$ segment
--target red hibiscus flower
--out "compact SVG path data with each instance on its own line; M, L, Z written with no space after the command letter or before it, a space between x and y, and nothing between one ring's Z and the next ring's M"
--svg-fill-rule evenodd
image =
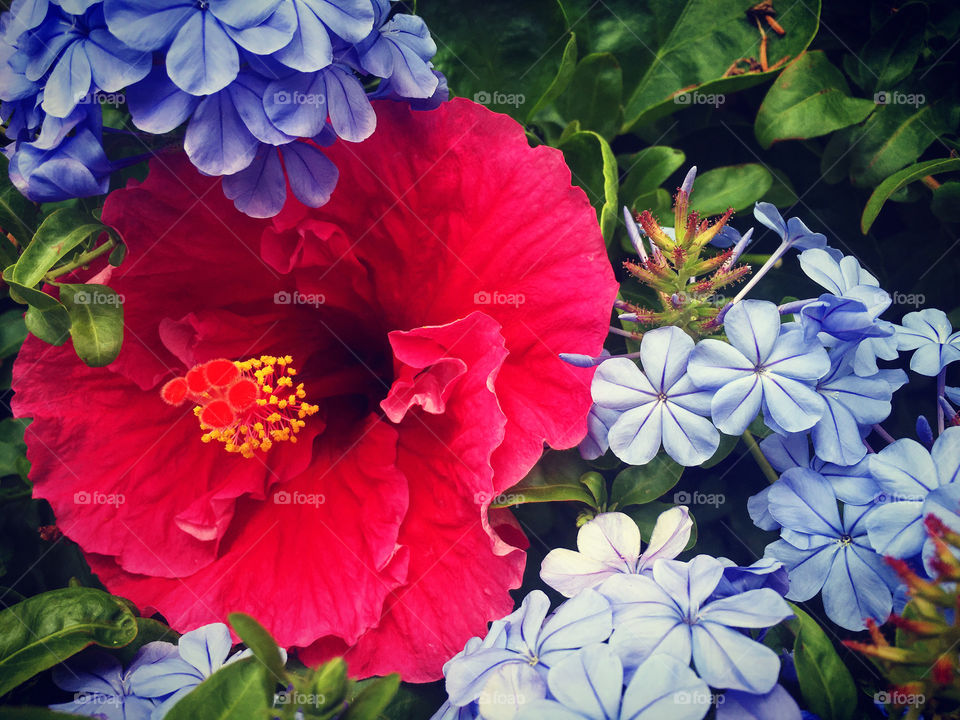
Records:
M126 340L118 360L106 369L88 369L67 349L28 340L15 366L16 415L35 418L26 435L36 496L50 501L63 533L78 543L105 586L185 631L240 610L251 614L309 663L344 653L358 676L399 671L407 681L436 680L443 662L513 606L508 590L521 584L524 537L509 511L488 509L492 499L524 477L547 444L571 448L585 435L591 371L569 367L556 357L561 352L599 353L616 288L594 213L556 149L530 148L518 123L462 99L425 114L385 101L377 106L378 130L362 145L340 143L327 151L342 175L329 204L317 210L291 202L273 221L252 219L236 211L211 178L200 176L182 156L154 159L147 180L111 194L102 214L128 241L129 256L109 282L125 299Z

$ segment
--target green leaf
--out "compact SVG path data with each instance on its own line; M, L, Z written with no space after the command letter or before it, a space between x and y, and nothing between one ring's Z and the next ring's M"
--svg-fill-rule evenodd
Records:
M931 210L939 219L949 222L955 222L960 221L960 182L953 181L943 183L941 186L934 190L931 202ZM0 317L0 322L2 322L2 317Z
M731 207L738 211L751 206L769 190L773 182L773 177L762 165L754 163L729 166L714 169L697 176L690 202L692 208L703 216L721 214Z
M0 314L0 359L6 358L17 353L26 338L27 333L22 310L18 309L13 309Z
M637 505L651 502L662 496L676 485L682 475L683 467L678 464L662 452L645 465L629 467L618 474L613 483L610 495L611 507L622 508L629 505Z
M865 123L854 131L850 139L850 179L857 187L874 187L899 170L916 161L925 150L942 134L952 129L949 104L944 100L928 103L920 93L904 94L892 93L886 98L889 104L880 105Z
M796 634L794 649L794 661L801 690L809 710L824 720L849 720L854 717L857 705L857 692L852 676L837 653L832 643L817 622L795 604L789 603L797 617L789 622Z
M9 185L0 190L0 230L2 235L9 233L24 247L28 244L33 236L36 220L36 206L22 195L14 186ZM16 255L14 248L6 238L0 237L0 244L3 248L2 252L8 255L4 260L12 258L11 263L15 261Z
M312 675L308 688L310 693L324 700L319 706L324 709L339 706L345 698L348 690L347 667L344 659L339 657L330 660L315 670Z
M849 64L851 77L869 94L891 90L912 71L919 57L927 18L927 9L922 3L914 2L900 6L872 36L858 54L844 57L845 67Z
M3 278L9 287L11 300L30 305L24 318L25 326L28 331L44 341L57 346L64 344L69 336L70 318L64 306L57 300L45 292L19 284L10 278L13 266L3 271Z
M568 120L578 119L583 130L593 130L609 141L618 132L622 123L622 108L621 104L623 83L622 71L615 57L608 53L595 53L586 56L578 63L567 88L558 98L556 103L559 113Z
M377 720L396 694L400 684L400 675L395 673L370 682L349 705L347 712L343 714L343 720Z
M622 511L636 522L641 532L641 537L648 542L651 536L657 520L661 514L677 506L677 504L655 501L643 505L633 506ZM684 550L689 550L696 544L698 533L696 521L691 511L689 515L693 523L690 538Z
M255 658L246 658L223 666L176 703L165 716L165 720L264 720L273 702L275 684L269 679L266 667Z
M94 644L109 648L119 648L132 641L137 634L136 618L124 603L104 592L93 588L66 588L36 595L0 612L0 696L36 674L66 660L89 645Z
M602 233L605 241L609 244L617 224L618 214L618 173L615 156L606 140L596 132L588 131L578 131L566 137L558 146L563 153L567 163L571 170L574 183L584 189L592 205L597 209Z
M37 285L55 264L86 239L109 230L106 226L92 219L89 215L67 208L56 211L47 217L40 226L33 238L11 270L10 279L24 286L31 287Z
M506 507L523 503L562 501L578 501L594 508L596 501L579 479L588 468L580 458L570 453L550 452L543 456L526 477L499 497L493 499L492 507Z
M601 508L605 507L608 498L607 491L607 486L605 478L599 473L592 471L581 476L580 481L590 492L595 501L595 507Z
M849 88L842 74L831 64L822 51L806 52L790 64L772 85L758 111L755 123L755 136L762 147L769 148L773 143L788 139L804 139L820 136L863 121L876 107L872 100L849 97Z
M16 475L25 481L27 480L30 464L26 457L26 445L24 441L24 432L28 422L21 419L7 418L0 422L0 477Z
M647 125L658 118L688 107L674 102L676 96L686 94L694 102L705 96L718 96L757 84L779 71L755 72L723 77L735 60L759 56L760 33L746 12L753 3L748 0L612 0L562 0L568 18L575 22L581 50L612 53L627 71L624 91L625 119L623 131ZM777 19L788 31L782 38L769 33L768 56L771 65L786 57L797 57L809 44L817 32L820 4L818 0L779 8Z
M875 220L884 204L894 192L908 184L928 175L960 170L960 158L947 158L918 163L897 172L886 179L874 190L867 202L861 217L861 231L866 235Z
M228 621L243 643L252 651L254 656L266 667L275 681L280 684L286 685L288 681L286 671L279 647L268 631L252 617L243 613L230 613L228 617Z
M621 188L621 195L628 201L655 191L677 170L684 164L686 157L682 150L664 146L650 146L630 156L625 159L626 175ZM645 209L638 206L637 210Z
M570 37L565 47L556 76L529 112L526 120L528 125L537 113L556 99L568 86L576 68L577 62L577 46L575 33L570 33Z
M84 363L91 367L102 367L114 361L120 352L123 336L123 316L122 297L106 286L94 284L65 284L60 287L61 299L69 314L71 322L70 331L76 353Z
M773 204L778 207L787 207L792 206L798 202L798 197L788 176L783 172L774 168L767 167L773 177L773 183L765 194L759 199Z
M547 92L555 92L554 82L564 64L569 30L557 0L526 0L520 8L514 0L488 0L482 3L453 4L447 0L420 0L418 10L437 42L438 50L432 62L445 73L452 93L478 101L498 112L506 113L523 122Z

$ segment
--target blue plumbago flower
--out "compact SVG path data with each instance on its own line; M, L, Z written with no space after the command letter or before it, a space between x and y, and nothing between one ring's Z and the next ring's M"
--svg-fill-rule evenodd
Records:
M743 567L738 566L732 561L726 558L717 558L724 567L722 578L708 601L739 594L751 590L765 588L771 588L784 597L789 589L788 574L782 563L771 558L761 558L749 566Z
M740 632L739 628L763 628L775 625L793 614L782 596L771 588L756 589L714 600L709 600L723 578L724 568L720 560L701 554L688 563L661 559L654 564L652 576L618 574L605 581L599 591L610 600L614 615L614 631L609 642L628 669L636 668L653 655L668 654L682 663L689 663L692 658L698 673L711 687L739 689L755 693L768 693L776 682L779 672L779 660L773 651Z
M717 705L716 720L743 720L747 718L758 720L800 720L803 716L799 707L794 699L781 685L777 684L771 691L765 694L754 694L733 690L727 691L723 697L723 703Z
M826 478L831 484L839 500L847 504L862 505L871 503L880 493L880 489L870 474L868 457L853 465L847 466L829 463L815 456L811 456L808 439L805 434L796 434L788 436L772 435L761 441L760 446L764 455L778 473L782 473L793 467L809 468ZM780 526L774 521L772 526L766 527L757 522L755 517L754 522L760 527L769 530L775 529ZM766 488L761 494L767 493L770 488Z
M608 409L594 404L590 409L587 419L587 434L579 447L580 454L584 459L591 460L598 458L605 454L609 447L608 431L620 416L620 411Z
M618 573L651 573L654 561L660 558L672 559L682 552L689 540L693 522L686 506L677 506L660 514L652 531L647 549L641 554L641 535L636 522L626 514L617 512L599 514L580 528L577 538L578 552L562 548L551 550L543 560L540 575L545 583L567 597L573 597L583 589L596 587L609 577Z
M802 468L793 468L785 472L769 491L769 512L782 527L781 539L767 546L765 556L775 558L787 566L790 582L789 600L806 601L821 591L825 610L832 621L849 630L862 630L865 617L885 621L892 609L892 590L897 584L894 576L869 541L864 516L869 507L846 505L841 518L836 496L830 483L816 472Z
M883 493L879 503L870 509L865 522L871 543L881 554L908 559L921 553L928 559L932 553L933 545L924 529L923 518L928 514L934 514L953 528L956 523L954 519L960 504L960 426L946 429L936 440L929 451L921 444L911 439L900 439L870 457L870 472Z
M205 174L225 176L223 190L241 211L256 217L271 217L283 207L288 187L305 204L317 207L329 201L339 174L320 149L337 138L359 143L377 126L372 97L408 102L416 109L431 109L447 99L446 81L429 62L437 49L421 17L390 13L389 0L213 0L201 3L190 0L107 0L103 2L30 0L0 19L0 114L14 147L6 150L19 189L33 200L58 200L106 192L110 173L120 166L107 162L99 132L84 133L79 142L64 134L62 147L34 147L31 136L47 117L69 118L76 107L98 92L124 90L133 121L140 130L162 135L188 122L183 146L192 162ZM380 82L369 93L357 75ZM162 54L164 62L153 66L154 52ZM12 161L22 151L23 161Z
M28 79L38 83L44 76L42 109L48 114L58 117L68 116L80 101L95 91L115 92L143 78L148 72L152 63L152 54L127 46L108 31L101 8L97 5L84 15L72 15L52 7L43 22L17 39L17 46L29 59L25 74Z
M801 323L808 337L823 332L843 342L859 342L868 337L886 338L893 334L892 325L877 320L880 314L889 307L891 300L889 294L879 288L879 284L875 277L863 269L853 256L838 257L822 248L811 248L802 253L799 258L803 272L829 292L804 305L800 311Z
M445 676L450 665L462 659L473 655L482 650L493 648L502 649L506 647L507 635L507 619L502 619L492 622L485 638L474 637L468 640L463 650L445 663L442 668ZM430 720L474 720L479 717L478 694L477 698L463 705L455 705L448 698ZM498 671L494 671L488 675L488 681Z
M228 660L232 642L228 627L222 623L213 623L184 634L179 640L176 653L169 653L159 661L139 666L129 674L129 681L132 692L141 697L157 699L160 703L154 712L153 720L160 720L182 697L225 664L240 657L243 653L238 653Z
M177 654L176 645L159 641L146 644L137 653L129 668L124 672L118 660L108 653L94 649L54 668L53 681L60 688L74 693L74 701L51 705L52 710L67 713L101 718L105 720L149 720L158 703L154 698L139 696L132 688L130 679L132 674L143 668L162 662Z
M816 455L826 462L849 466L858 463L867 454L867 448L861 437L861 427L869 427L886 419L891 411L892 388L882 376L862 377L854 373L852 365L845 356L832 354L830 371L817 382L816 390L825 401L825 411L812 429L812 439Z
M724 327L729 343L713 339L701 340L690 355L686 371L694 384L702 389L715 391L711 404L712 419L717 428L726 434L738 435L743 433L760 410L782 430L792 432L807 430L819 420L826 408L823 399L810 385L828 373L831 365L826 351L816 340L807 341L799 330L781 331L780 316L776 305L767 301L745 300L735 305L725 314Z
M799 250L806 250L812 248L823 248L826 244L826 237L822 234L813 232L798 218L794 217L785 221L775 206L767 202L757 202L754 208L754 216L759 222L779 235L783 244L789 247L794 247Z
M919 374L936 377L948 364L960 360L960 331L954 332L950 321L942 310L929 308L906 314L902 320L902 325L896 327L896 334L899 350L915 351L910 362L910 369Z
M544 673L553 665L571 653L587 644L607 640L612 630L612 616L609 602L595 590L585 589L575 597L562 603L549 618L550 601L543 592L536 590L529 593L515 612L505 618L497 629L498 635L494 643L478 647L475 642L445 664L443 669L450 703L457 707L465 706L477 700L491 675L502 665L513 663L525 663Z
M596 405L622 413L609 430L609 444L614 453L624 461L634 465L643 465L654 458L662 444L667 453L680 464L687 466L698 465L713 455L719 444L719 432L703 415L709 414L711 393L698 389L687 375L687 360L694 348L694 341L678 327L669 326L647 331L641 340L640 357L643 371L627 358L613 358L602 363L595 374L592 385L592 394Z
M528 664L509 663L500 666L491 674L475 704L478 712L478 717L484 720L514 720L522 709L529 704L545 698L548 693L546 676Z
M673 720L701 720L711 707L709 688L688 666L666 655L656 657L639 666L624 689L624 669L615 652L606 644L592 644L569 656L552 667L546 677L551 699L534 700L521 706L516 716L517 720L634 720L656 720L669 717ZM492 719L497 716L484 714Z

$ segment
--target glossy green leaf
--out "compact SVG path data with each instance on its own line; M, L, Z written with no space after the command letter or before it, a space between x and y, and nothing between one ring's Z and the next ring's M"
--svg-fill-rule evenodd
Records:
M824 720L850 720L855 716L857 705L857 692L852 676L837 653L832 642L817 622L795 604L790 603L797 617L789 621L796 634L794 649L794 662L800 687L808 709Z
M13 309L0 314L0 360L9 357L18 351L27 335L22 309Z
M598 133L590 131L580 131L572 134L562 141L559 146L571 171L574 183L584 189L592 205L597 208L601 231L608 245L618 222L618 172L615 157L607 141Z
M579 457L571 453L550 452L544 455L534 468L519 483L492 500L493 507L505 507L525 503L561 501L578 501L592 507L596 505L593 496L580 481L580 477L589 469Z
M636 522L641 532L641 536L645 542L649 542L652 532L657 520L661 514L677 506L673 503L655 501L645 504L631 507L621 510ZM684 549L688 550L695 546L698 534L696 521L691 511L690 518L693 522L690 538Z
M24 441L24 432L28 422L22 419L6 418L0 422L0 477L15 475L26 481L28 475L30 464L26 457L26 445Z
M867 202L861 217L861 230L865 235L869 230L883 206L893 193L908 184L928 175L960 170L960 158L946 158L922 162L903 169L883 181L873 192Z
M398 674L392 674L382 678L378 678L367 685L354 700L350 702L347 711L342 716L342 720L378 720L383 712L396 694L400 684L400 678Z
M607 484L605 478L599 473L592 471L581 476L580 482L589 490L595 501L595 506L599 508L605 507L608 497Z
M77 587L51 591L32 597L0 612L0 696L41 671L64 661L89 645L95 644L108 648L119 648L132 641L137 633L136 621L132 612L119 600L100 590Z
M85 240L108 230L107 226L93 220L91 216L72 209L60 209L49 215L41 224L32 240L11 270L10 279L22 285L30 287L37 285L54 265Z
M718 168L699 174L696 179L690 201L691 207L703 216L721 214L731 207L738 211L750 207L769 190L773 182L772 175L762 165L755 163L745 164Z
M544 94L551 90L563 64L569 31L558 0L526 0L520 9L513 0L491 0L481 3L452 3L447 0L420 0L417 13L422 16L438 46L433 63L444 71L453 94L472 99L498 112L506 113L523 122Z
M910 2L899 7L871 37L858 54L845 56L844 63L850 75L871 96L879 91L890 91L912 71L919 57L928 13L926 6L918 2Z
M773 143L789 139L803 139L821 136L864 120L876 107L872 100L851 97L848 85L842 74L831 64L821 50L803 54L789 65L771 86L758 111L755 122L756 138L762 147L769 148Z
M324 701L320 704L321 709L333 708L340 705L346 697L348 688L347 667L344 659L338 657L328 661L314 671L310 681L308 691Z
M586 56L578 63L567 88L557 99L556 103L558 111L563 118L580 120L581 129L595 131L609 141L618 132L622 123L622 107L623 75L620 65L611 53L595 53Z
M761 82L780 71L752 72L724 77L735 60L759 56L760 33L745 11L754 4L748 0L606 0L598 3L591 0L562 0L568 17L575 25L582 52L609 52L616 56L625 72L624 104L625 114L624 131L647 125L655 119L691 106L675 102L675 96L686 95L691 104L698 104ZM796 57L808 46L816 33L819 21L820 2L816 1L778 7L778 21L788 30L785 38L769 34L768 58L771 65L786 57Z
M243 613L230 613L228 617L228 621L243 643L252 651L254 656L266 667L273 679L278 683L283 685L287 685L287 675L279 646L267 630L251 616Z
M9 233L24 247L28 244L34 233L36 218L36 206L22 195L15 187L9 185L0 190L0 230L2 235ZM7 255L6 260L12 256L15 262L15 250L6 238L0 237L0 244L3 248L1 252Z
M165 716L165 720L264 720L273 702L275 684L269 679L266 667L255 658L246 658L223 666L177 702Z
M176 644L180 638L180 634L165 624L151 618L136 617L137 634L133 641L115 653L119 660L125 665L131 663L140 649L149 642L160 641Z
M638 505L651 502L661 497L675 486L682 475L683 467L661 452L645 465L629 467L618 474L614 480L610 494L611 507L621 508L631 505Z
M559 67L553 80L539 99L530 110L527 116L527 124L531 122L538 112L551 103L566 89L572 78L577 65L577 45L575 33L571 33L561 58Z
M91 284L65 285L60 286L61 299L69 314L71 322L70 331L76 353L89 367L102 367L114 361L120 352L123 336L123 313L122 298L113 290L103 285Z
M682 167L686 159L684 151L666 146L650 146L626 158L623 163L625 176L621 189L621 195L628 202L635 198L654 192L675 172ZM643 210L637 206L637 210Z
M850 139L850 178L857 187L871 187L876 186L901 169L915 162L928 147L937 140L939 135L951 129L950 112L951 106L944 99L933 103L920 93L887 96L888 104L880 105L865 123L853 132Z

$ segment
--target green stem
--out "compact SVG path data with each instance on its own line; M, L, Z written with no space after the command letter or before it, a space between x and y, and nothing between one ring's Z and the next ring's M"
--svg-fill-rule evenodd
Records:
M64 265L55 268L46 274L45 281L49 281L87 265L95 259L105 254L111 250L116 246L116 242L111 238L105 243L94 249L80 255L73 261Z
M750 452L767 479L771 484L777 481L779 476L775 470L763 454L753 434L749 430L745 430L742 436Z

